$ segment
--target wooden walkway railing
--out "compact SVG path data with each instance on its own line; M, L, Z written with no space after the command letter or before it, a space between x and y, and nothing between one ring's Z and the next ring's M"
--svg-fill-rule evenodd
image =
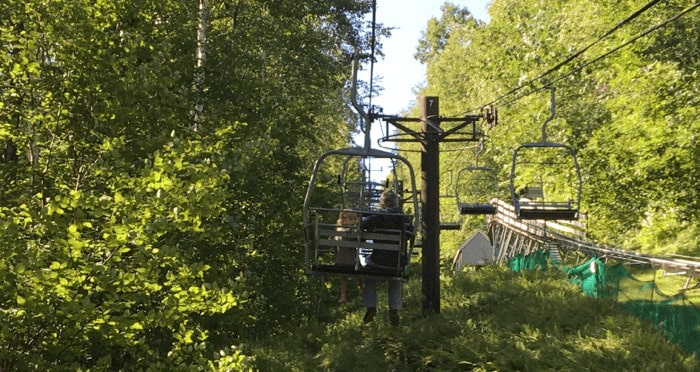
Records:
M687 288L691 278L700 278L700 258L682 256L664 257L655 256L598 245L586 240L586 224L578 221L523 221L516 218L514 208L509 204L501 200L492 201L497 207L497 213L488 217L490 233L497 253L497 263L522 253L527 253L542 248L556 247L560 249L579 251L591 256L614 259L630 263L648 264L653 267L662 269L669 274L686 275L688 279L684 287Z

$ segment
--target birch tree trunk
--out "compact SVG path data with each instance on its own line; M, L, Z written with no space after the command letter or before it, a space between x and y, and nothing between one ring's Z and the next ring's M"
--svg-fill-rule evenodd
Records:
M207 0L199 0L199 11L197 33L196 64L194 80L195 106L193 116L193 130L198 131L202 118L204 109L202 96L203 92L205 75L204 70L204 65L206 57L206 36L208 17L209 12L208 7Z

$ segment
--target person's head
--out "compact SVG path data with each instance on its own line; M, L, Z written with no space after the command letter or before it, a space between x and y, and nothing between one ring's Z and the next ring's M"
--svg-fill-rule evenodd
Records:
M381 194L379 207L383 209L392 208L396 208L400 206L399 202L399 198L395 191L391 190L386 190Z
M355 225L357 221L357 213L353 211L348 210L345 210L341 211L338 219L337 222L338 225Z

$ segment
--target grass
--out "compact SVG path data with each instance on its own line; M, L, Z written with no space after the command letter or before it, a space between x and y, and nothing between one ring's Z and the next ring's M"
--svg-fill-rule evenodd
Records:
M662 370L685 371L700 370L698 360L679 346L666 340L663 334L649 323L632 316L616 303L584 297L576 287L568 283L563 273L556 270L515 273L502 266L492 266L476 271L442 272L440 314L424 315L422 311L422 293L419 270L404 287L404 305L400 327L394 328L388 325L385 287L380 287L378 316L373 323L362 324L363 308L354 291L348 303L340 305L336 302L337 288L333 287L319 295L319 307L310 310L307 321L291 326L285 331L263 338L247 351L255 357L256 369L263 371L587 371L591 370L654 371Z

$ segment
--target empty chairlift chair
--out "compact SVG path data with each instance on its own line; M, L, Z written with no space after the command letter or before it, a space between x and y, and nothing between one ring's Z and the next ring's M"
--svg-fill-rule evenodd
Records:
M574 149L566 145L546 141L546 125L554 116L554 88L551 92L551 114L542 126L542 141L523 144L515 149L513 153L510 181L511 196L517 218L525 220L573 220L578 219L580 205L581 187L581 177L580 170Z
M490 167L484 166L479 166L479 156L484 148L483 140L479 142L476 152L475 165L466 167L462 169L458 172L457 179L455 186L455 194L457 198L458 209L460 215L484 215L496 213L496 206L492 201L498 198L499 187L496 170Z
M458 210L461 215L483 215L496 213L496 206L491 201L498 198L498 182L496 172L493 168L481 166L469 166L460 170L458 174L455 194L457 197Z

